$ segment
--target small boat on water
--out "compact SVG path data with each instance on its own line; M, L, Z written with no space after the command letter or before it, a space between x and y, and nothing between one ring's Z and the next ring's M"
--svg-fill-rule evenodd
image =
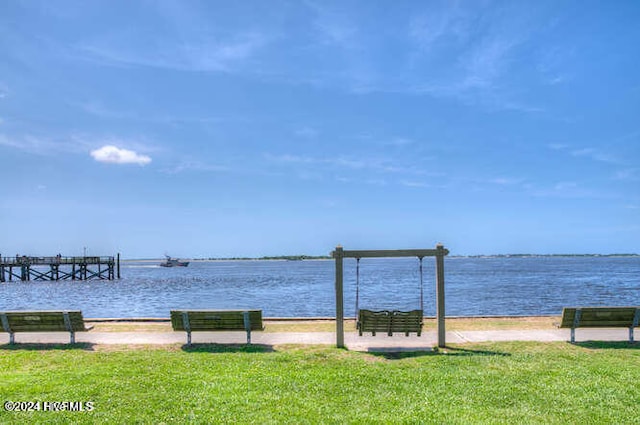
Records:
M186 267L190 264L189 263L188 261L181 261L178 259L171 258L170 256L166 255L166 260L160 264L160 266L165 267Z

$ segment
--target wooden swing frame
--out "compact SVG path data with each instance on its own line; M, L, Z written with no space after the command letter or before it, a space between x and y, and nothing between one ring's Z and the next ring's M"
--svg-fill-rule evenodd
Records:
M402 257L436 257L436 315L438 331L438 347L443 348L446 346L445 334L445 312L444 271L444 257L450 253L442 244L437 244L435 249L416 249L394 250L344 250L342 246L338 246L331 254L335 261L335 283L336 305L336 346L344 349L344 302L343 279L343 258L379 258Z

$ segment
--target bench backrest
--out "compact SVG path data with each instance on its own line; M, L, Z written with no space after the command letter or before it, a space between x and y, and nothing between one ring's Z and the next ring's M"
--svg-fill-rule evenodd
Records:
M639 307L588 307L574 308L564 308L560 328L591 327L627 327L638 326ZM575 320L577 312L579 315L579 320Z
M171 310L171 320L172 326L175 331L214 331L237 330L245 330L244 311L249 312L250 326L251 330L263 330L262 317L262 310ZM185 324L184 317L185 313L188 319L188 330Z
M0 312L0 318L3 330L7 332L35 332L60 331L79 332L88 330L85 326L84 320L81 311L68 311L68 320L63 311L9 311L7 312Z
M423 315L421 310L414 310L405 312L401 311L391 311L387 310L379 311L360 309L358 315L358 324L361 332L419 332L422 328Z

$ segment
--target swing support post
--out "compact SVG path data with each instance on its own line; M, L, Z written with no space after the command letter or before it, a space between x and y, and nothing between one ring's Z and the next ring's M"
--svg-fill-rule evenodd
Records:
M341 246L337 246L333 254L336 262L335 273L336 312L336 346L339 348L345 348L344 343L344 309L343 286L343 249Z
M437 302L436 307L436 313L438 333L438 348L446 348L445 325L445 309L444 266L444 257L446 254L446 250L442 244L438 244L436 248L436 298Z
M343 285L343 259L345 258L402 257L436 257L436 311L438 330L438 347L444 348L446 346L445 331L445 322L444 257L450 253L442 244L437 244L435 249L416 249L394 250L370 250L346 251L339 244L331 254L335 261L335 283L336 305L336 346L344 349L344 308Z

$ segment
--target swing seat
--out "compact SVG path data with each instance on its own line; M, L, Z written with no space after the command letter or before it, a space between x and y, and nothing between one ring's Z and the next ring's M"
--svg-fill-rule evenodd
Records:
M394 310L393 311L387 310L376 311L360 309L358 313L358 318L357 327L359 336L363 336L363 332L371 332L373 337L378 332L386 332L388 336L392 336L394 332L399 333L404 333L407 337L412 332L417 334L417 336L421 336L423 321L423 310L402 311Z

